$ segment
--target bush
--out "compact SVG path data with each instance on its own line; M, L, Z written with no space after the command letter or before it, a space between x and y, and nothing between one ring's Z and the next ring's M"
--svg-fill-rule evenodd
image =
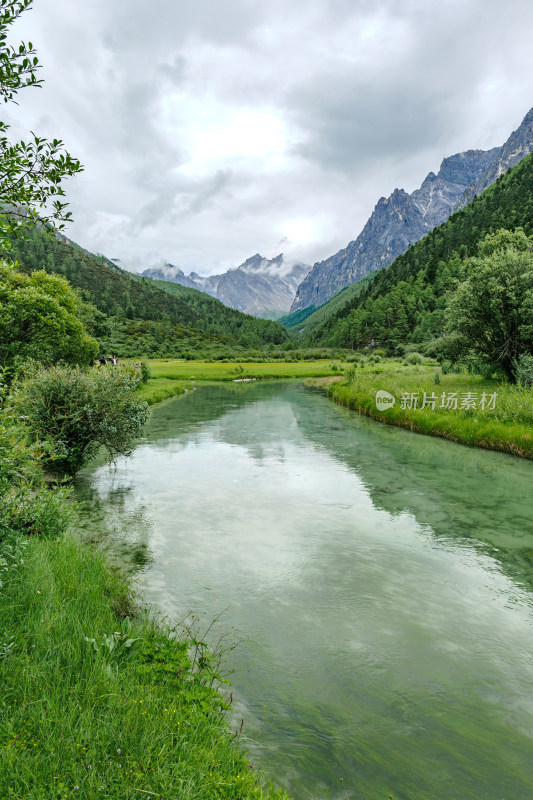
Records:
M406 356L405 361L410 365L421 365L424 361L424 357L420 353L416 352L412 352Z
M141 372L141 383L142 385L146 384L151 377L151 370L149 365L147 361L143 359L140 366Z
M533 355L523 354L514 362L516 381L524 386L529 387L533 386Z
M40 461L44 450L38 441L31 445L27 442L27 431L5 410L0 407L0 589L2 584L2 574L12 566L20 549L18 542L20 537L29 534L38 534L46 536L57 536L64 532L70 519L70 508L67 502L67 492L62 489L49 489L44 483Z
M24 419L33 441L41 440L47 442L53 452L46 460L47 466L55 473L73 475L103 447L111 458L130 454L136 438L140 435L147 416L147 404L136 399L135 392L140 383L140 377L130 370L107 366L85 372L77 368L55 367L50 369L34 368L24 378L16 383L9 402L12 410Z

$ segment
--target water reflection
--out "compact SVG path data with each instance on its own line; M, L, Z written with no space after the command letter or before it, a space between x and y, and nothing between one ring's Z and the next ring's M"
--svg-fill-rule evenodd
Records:
M500 454L481 452L379 425L332 405L323 397L291 384L209 387L154 409L148 437L129 461L119 461L114 473L102 466L84 477L85 524L87 536L107 525L107 546L124 556L129 547L143 547L150 557L143 566L146 599L179 619L192 607L209 620L228 607L227 626L235 625L243 641L231 661L236 708L257 740L252 757L298 798L418 798L476 800L481 797L524 799L533 797L532 737L533 633L531 595L532 464Z
M101 479L87 472L79 477L76 486L76 494L80 510L77 530L82 539L87 540L104 550L113 563L129 571L135 572L148 566L153 560L150 548L150 539L153 525L148 504L135 500L132 482L124 481L122 477L114 474L114 469L106 465L100 468Z

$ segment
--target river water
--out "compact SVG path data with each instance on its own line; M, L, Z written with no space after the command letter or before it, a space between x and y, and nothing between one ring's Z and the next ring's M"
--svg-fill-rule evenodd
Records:
M84 472L79 482L83 536L99 541L115 559L137 570L145 599L176 621L192 612L201 627L218 618L211 635L240 641L227 660L233 691L233 724L243 728L252 761L297 799L356 800L523 800L533 799L533 464L504 454L486 452L384 426L331 403L322 395L294 383L208 386L154 408L146 437L130 458Z

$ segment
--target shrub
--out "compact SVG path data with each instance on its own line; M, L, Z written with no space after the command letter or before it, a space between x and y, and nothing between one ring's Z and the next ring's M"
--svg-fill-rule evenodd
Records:
M151 370L149 365L147 361L143 359L140 366L141 372L141 384L145 385L151 377Z
M528 387L533 386L533 355L523 354L514 362L516 382Z
M50 489L44 485L40 461L44 450L38 441L30 445L27 441L27 431L5 409L0 409L0 588L2 583L2 575L16 559L19 548L17 542L19 536L30 534L40 534L46 536L57 536L65 530L70 518L70 508L66 500L66 491L62 489Z
M85 372L78 368L54 367L50 369L34 368L21 380L17 381L9 402L12 410L23 418L33 441L42 440L49 444L53 453L46 459L47 466L55 473L73 475L103 447L111 458L130 454L134 443L141 432L147 416L147 405L135 398L135 391L140 383L140 377L132 370L107 366Z
M416 352L412 352L407 355L405 360L408 364L413 365L421 365L424 361L424 357L420 353Z

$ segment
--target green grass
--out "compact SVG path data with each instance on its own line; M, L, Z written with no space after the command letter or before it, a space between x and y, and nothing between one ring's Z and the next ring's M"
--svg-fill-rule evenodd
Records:
M347 365L327 359L312 361L247 363L229 362L210 362L191 360L151 360L149 364L153 378L164 378L168 380L203 381L228 381L245 378L270 379L295 379L313 377L324 377L339 374Z
M161 378L151 378L137 390L136 394L139 399L146 401L149 405L153 405L173 396L182 394L191 389L192 383L163 377Z
M493 381L485 381L477 376L462 374L444 374L433 366L403 366L401 362L389 360L380 364L350 370L345 381L333 383L328 388L328 393L335 401L388 424L398 425L417 432L446 438L469 445L502 451L533 459L533 390ZM377 390L384 390L394 395L396 399L394 406L384 411L377 410L375 399ZM401 392L419 393L418 408L401 408ZM457 392L459 401L457 409L440 409L443 393L447 394ZM497 392L497 398L494 410L479 408L483 393L489 395ZM468 392L476 394L476 409L461 409L462 395ZM438 397L434 409L429 406L420 409L425 391L427 398L433 393ZM440 383L434 383L435 372L439 377Z
M110 800L131 800L146 797L186 800L230 800L286 796L262 788L260 776L250 768L247 756L232 737L224 719L222 696L212 685L214 670L213 661L202 646L196 648L196 657L191 667L190 641L175 639L141 613L130 622L130 596L126 580L107 566L102 556L70 538L40 539L33 537L28 542L23 562L9 571L0 595L0 796L22 800L87 800L100 797Z

